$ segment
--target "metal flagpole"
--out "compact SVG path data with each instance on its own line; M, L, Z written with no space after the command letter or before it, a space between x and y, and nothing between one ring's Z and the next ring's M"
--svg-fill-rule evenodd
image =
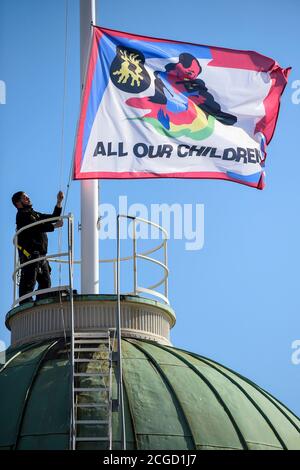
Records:
M99 294L99 266L98 262L99 258L98 227L97 229L98 215L98 180L83 180L81 183L81 294ZM81 92L82 90L86 71L91 33L91 23L96 24L96 9L95 0L80 0L80 74Z
M119 214L117 217L117 305L116 328L117 333L118 355L118 369L117 373L118 385L118 401L120 417L121 437L121 446L122 450L126 450L126 436L125 417L124 406L123 383L122 361L121 328L121 314L120 281L120 218L123 216Z

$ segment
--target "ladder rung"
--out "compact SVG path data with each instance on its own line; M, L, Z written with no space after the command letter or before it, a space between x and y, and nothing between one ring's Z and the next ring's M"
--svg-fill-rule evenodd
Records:
M74 392L97 392L99 391L104 392L108 392L109 390L110 389L106 387L98 388L100 387L96 387L92 388L74 388Z
M83 363L98 362L99 362L99 359L92 358L82 359L81 358L79 359L74 358L74 362Z
M82 339L74 340L74 343L77 344L92 344L97 343L104 344L108 344L108 341L102 338L96 339L98 338L92 339L93 338L88 338L86 339Z
M77 403L74 405L78 408L87 408L91 407L100 408L108 408L109 406L109 404L97 403Z
M107 352L109 351L104 351L98 348L74 348L74 352Z
M102 438L98 437L76 437L75 440L78 441L107 441L109 440L108 437L100 437Z
M109 421L107 420L77 420L74 422L78 425L108 425L109 423Z
M109 333L91 332L74 332L74 338L108 338L110 337Z
M95 372L91 373L74 373L74 377L84 377L93 376L104 377L108 377L109 375L109 373Z

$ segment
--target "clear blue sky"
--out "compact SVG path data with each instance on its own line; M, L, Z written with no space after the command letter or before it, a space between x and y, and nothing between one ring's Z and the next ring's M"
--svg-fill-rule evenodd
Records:
M205 207L205 242L203 250L191 252L184 250L184 241L171 240L169 245L170 263L170 299L177 316L177 323L172 334L174 345L215 359L248 377L273 394L300 415L300 367L291 363L291 343L300 337L300 267L299 176L300 172L299 143L300 106L292 103L292 82L300 78L299 35L300 3L296 0L255 0L244 2L234 0L207 2L175 2L170 0L145 2L138 1L104 0L98 3L98 23L106 27L141 34L232 48L255 50L275 59L284 67L293 67L283 98L276 132L268 150L267 169L267 186L264 192L228 182L202 180L102 181L101 201L117 204L119 195L127 195L129 203L203 203ZM65 0L0 0L0 80L5 81L7 89L6 105L0 105L0 133L2 222L1 227L1 317L0 338L9 344L9 334L4 325L4 318L12 303L12 288L11 275L13 264L11 240L15 229L15 210L10 201L13 192L23 190L30 194L35 208L43 212L51 211L62 179L62 189L66 189L79 106L79 1L69 0L65 143L62 177L60 173L65 26ZM72 182L67 210L74 213L77 227L80 214L79 195L80 183ZM102 256L107 256L109 244L101 243ZM53 247L58 240L55 234L51 236Z

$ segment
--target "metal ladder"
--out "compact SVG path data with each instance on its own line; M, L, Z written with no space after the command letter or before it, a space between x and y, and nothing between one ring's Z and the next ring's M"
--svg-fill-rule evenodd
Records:
M84 332L74 331L73 356L73 383L72 390L73 400L72 404L73 408L73 420L71 440L72 449L95 449L112 450L112 372L113 350L113 341L110 331L104 332Z

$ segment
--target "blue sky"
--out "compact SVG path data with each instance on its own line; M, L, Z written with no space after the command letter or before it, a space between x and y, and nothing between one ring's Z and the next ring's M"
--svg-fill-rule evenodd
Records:
M173 345L213 358L241 373L269 391L300 415L300 365L291 364L291 343L300 337L299 311L300 254L299 241L300 236L298 179L300 174L299 145L299 128L300 106L292 103L292 82L300 79L299 28L300 3L296 0L274 0L243 2L232 0L200 3L196 0L187 3L153 0L149 2L105 0L98 2L98 23L105 27L146 35L239 49L254 50L276 59L282 67L293 67L282 101L276 132L268 149L266 190L259 191L240 185L221 181L183 180L101 181L101 201L117 205L119 195L127 195L129 205L137 202L147 204L156 203L205 204L205 244L201 251L185 251L185 240L169 240L170 268L170 299L177 316L177 323L172 334ZM6 83L6 105L0 105L0 133L2 222L1 239L1 314L0 339L9 344L9 334L4 325L4 318L12 303L12 287L13 251L11 241L15 228L15 211L10 201L13 192L23 190L30 194L35 208L45 212L51 211L59 188L66 190L79 107L79 5L77 0L68 0L67 63L63 163L61 157L65 23L65 0L0 0L0 79ZM77 230L80 214L80 184L72 181L67 208L75 217L77 253L79 242ZM101 244L101 256L109 256L114 248L109 242ZM52 247L57 247L57 234L51 236Z

